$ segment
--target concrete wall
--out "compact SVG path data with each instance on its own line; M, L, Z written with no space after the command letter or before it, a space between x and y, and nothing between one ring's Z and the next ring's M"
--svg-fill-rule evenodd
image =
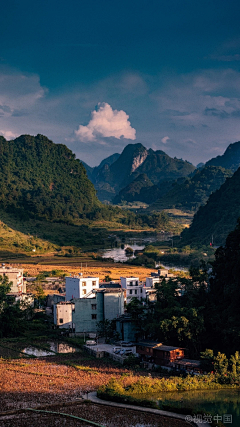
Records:
M124 313L124 294L123 292L109 293L106 292L102 295L104 295L104 318L110 320L112 320L120 316Z
M74 324L72 320L72 312L74 309L74 304L64 303L59 303L54 305L54 324L60 328L73 328Z
M75 332L78 333L85 331L87 333L97 333L97 322L102 321L106 319L111 320L118 317L124 313L124 295L122 291L116 290L116 292L108 292L102 291L96 292L94 298L89 298L75 299L75 312L73 312L73 321L75 325Z
M75 333L82 332L87 332L87 333L91 332L96 333L97 331L97 322L104 320L103 294L104 293L96 293L95 298L85 298L74 300L75 304L75 312L73 312L73 321L75 325Z
M99 288L99 278L97 277L87 277L87 278L80 276L76 277L66 277L66 301L70 301L71 299L78 298L83 298L91 291Z
M135 331L135 327L132 321L131 320L125 321L121 321L117 319L116 324L116 330L120 335L120 339L121 339L125 341L134 341L136 340Z

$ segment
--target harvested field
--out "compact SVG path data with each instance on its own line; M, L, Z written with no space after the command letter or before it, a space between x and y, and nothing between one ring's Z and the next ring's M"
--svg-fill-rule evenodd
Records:
M87 402L83 402L72 406L63 406L59 405L46 408L46 410L59 412L72 415L92 421L106 427L185 427L189 427L189 424L183 421L161 416L128 409L125 409L94 404ZM42 427L59 426L61 423L61 426L75 427L76 426L83 427L90 425L85 422L67 417L57 415L40 413L26 413L21 414L9 415L2 418L0 414L0 427L28 427L37 426Z
M93 359L84 354L73 354L62 356L54 356L44 359L24 359L8 360L0 359L0 427L14 426L56 426L60 425L75 426L83 426L88 425L81 421L55 415L36 413L22 413L2 416L4 411L24 410L24 408L36 408L40 405L42 409L47 405L51 404L51 408L45 408L48 410L72 414L90 420L94 421L107 427L138 427L142 426L147 427L161 426L166 427L187 427L187 423L177 420L156 415L125 409L108 407L86 402L76 401L81 398L83 393L96 390L101 385L107 383L112 376L119 378L124 375L126 382L132 381L132 375L141 375L131 373L126 369L116 367L106 361ZM75 405L69 406L67 402L71 402Z
M120 276L136 276L140 278L140 280L145 280L146 276L149 276L152 269L144 267L132 266L119 263L93 262L89 263L85 262L82 267L82 272L84 276L96 276L100 278L100 281L104 279L108 275L114 280L120 280ZM81 270L81 258L78 262L70 263L68 260L68 265L64 264L57 264L55 259L52 262L52 264L22 264L22 268L27 271L29 275L34 277L42 271L51 271L55 269L60 270L68 274L78 274Z

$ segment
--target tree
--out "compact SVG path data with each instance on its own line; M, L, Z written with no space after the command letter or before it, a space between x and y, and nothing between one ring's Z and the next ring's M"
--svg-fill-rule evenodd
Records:
M225 375L227 374L228 366L228 360L225 354L220 352L218 352L217 356L214 357L213 363L215 372L221 375Z
M229 364L232 370L233 375L235 376L240 375L240 356L238 351L237 350L233 356L232 354L229 360Z
M7 295L11 288L12 282L9 282L7 276L0 276L0 326L1 324L0 332L0 336L4 337L5 336L16 336L21 332L24 327L24 313L21 309L20 304L12 301Z
M3 309L5 303L7 298L6 295L6 294L10 292L12 283L8 281L8 277L6 276L0 276L0 310Z
M213 350L211 349L206 349L205 351L200 353L201 367L204 371L210 372L213 371L214 355Z
M37 284L35 289L35 293L34 291L36 297L38 301L39 306L43 303L46 297L45 296L44 289L43 291L42 285L38 284Z
M115 322L114 320L110 320L107 319L97 322L97 332L99 336L104 337L105 337L106 340L113 337L114 336L115 328Z

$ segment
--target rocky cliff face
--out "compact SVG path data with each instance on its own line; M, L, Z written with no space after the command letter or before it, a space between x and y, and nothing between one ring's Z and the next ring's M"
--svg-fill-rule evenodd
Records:
M189 175L196 168L188 162L181 160L172 158L162 151L154 151L151 149L147 150L142 144L137 143L135 144L128 144L120 155L114 155L118 158L111 164L102 162L103 167L98 167L96 172L92 173L92 181L97 191L98 196L101 201L107 200L112 201L115 195L129 184L141 174L145 174L151 180L153 184L157 184L161 180L170 180Z
M143 162L144 162L148 155L148 151L146 149L145 151L136 156L133 160L131 171L132 174Z

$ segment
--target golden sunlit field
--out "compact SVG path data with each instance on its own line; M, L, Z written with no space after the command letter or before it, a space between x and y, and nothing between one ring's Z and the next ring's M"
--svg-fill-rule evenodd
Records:
M82 272L84 276L90 276L99 277L101 282L107 274L114 280L119 280L121 276L137 276L140 280L144 280L148 276L153 269L144 267L132 266L124 264L116 263L111 263L94 261L90 261L87 259L83 262L80 258L79 261L74 261L70 264L68 259L67 264L60 261L58 263L54 260L49 264L21 264L21 266L29 275L34 277L42 271L51 271L55 269L60 270L68 274L77 274L80 272ZM80 267L82 262L82 268Z

